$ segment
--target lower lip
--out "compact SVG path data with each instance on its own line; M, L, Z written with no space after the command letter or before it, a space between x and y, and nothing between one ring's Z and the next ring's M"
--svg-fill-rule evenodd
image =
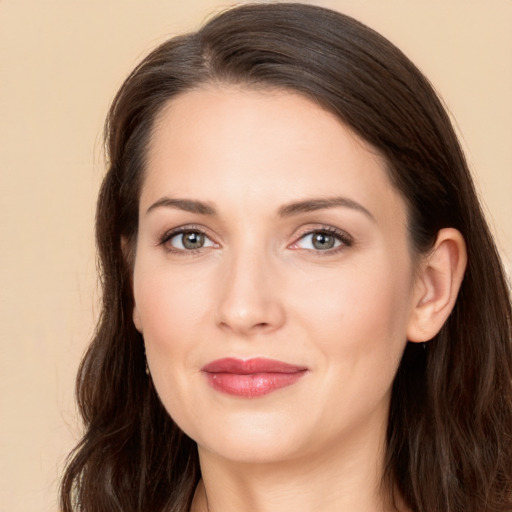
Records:
M265 373L245 374L223 373L205 373L209 384L216 390L231 395L249 398L262 396L282 388L287 387L297 382L305 375L306 371L299 371L291 373Z

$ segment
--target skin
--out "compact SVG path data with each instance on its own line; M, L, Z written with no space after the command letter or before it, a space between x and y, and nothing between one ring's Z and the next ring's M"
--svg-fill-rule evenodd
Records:
M193 502L192 511L386 511L386 497L379 491L391 385L407 340L422 341L431 337L453 305L457 287L435 266L436 260L450 268L465 263L458 253L463 244L452 229L440 238L432 265L417 266L408 243L405 203L388 178L383 159L334 116L307 99L291 92L242 89L231 86L207 86L174 98L158 117L148 151L148 163L140 200L139 229L133 275L134 323L144 337L151 377L162 402L177 424L198 443L203 478ZM256 398L233 397L210 387L201 368L211 361L225 357L248 358L265 357L308 368L305 376L293 385ZM184 248L182 234L172 234L178 227L205 233L205 244L195 251ZM344 204L307 211L289 207L293 202L344 197ZM318 250L312 243L312 232L336 229L334 248ZM209 209L188 212L190 203L171 203L177 199L204 203Z

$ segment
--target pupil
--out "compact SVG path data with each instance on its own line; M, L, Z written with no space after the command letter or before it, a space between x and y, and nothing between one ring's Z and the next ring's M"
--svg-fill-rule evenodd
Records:
M191 232L193 233L188 233L184 234L183 239L183 246L188 249L194 249L201 248L204 243L204 235L196 232Z
M328 249L334 247L335 240L333 236L322 233L318 233L313 236L313 246L317 249L323 250Z

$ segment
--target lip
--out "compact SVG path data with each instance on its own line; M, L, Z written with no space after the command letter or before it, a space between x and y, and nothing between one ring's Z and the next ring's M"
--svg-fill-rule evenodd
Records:
M209 384L217 391L231 395L248 398L262 396L282 388L290 386L300 380L309 371L306 367L289 364L281 361L263 358L255 358L247 360L242 360L234 358L223 358L211 362L204 366L201 370L205 375Z

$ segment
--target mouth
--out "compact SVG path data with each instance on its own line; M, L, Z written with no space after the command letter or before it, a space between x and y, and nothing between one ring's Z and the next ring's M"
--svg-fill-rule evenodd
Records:
M308 373L307 367L293 365L280 361L263 358L255 358L247 360L243 360L232 358L225 358L210 362L201 369L205 375L210 386L220 392L236 396L248 398L263 396L279 389L293 385Z

